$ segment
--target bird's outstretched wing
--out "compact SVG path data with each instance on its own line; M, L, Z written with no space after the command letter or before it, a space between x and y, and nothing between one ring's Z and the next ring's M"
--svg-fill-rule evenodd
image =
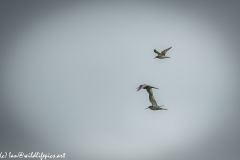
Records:
M161 55L160 51L159 53L155 48L154 51L154 52L159 55Z
M138 91L146 87L148 85L144 84L142 85L141 85L135 89L137 89L137 91Z
M158 106L156 101L153 95L152 89L147 89L147 90L149 94L149 99L152 104L152 106Z
M172 48L173 47L170 47L166 49L161 52L161 55L165 56L166 52Z
M148 89L146 90L153 88L158 89L158 88L145 84L143 84L136 88L137 90L138 91L142 89Z

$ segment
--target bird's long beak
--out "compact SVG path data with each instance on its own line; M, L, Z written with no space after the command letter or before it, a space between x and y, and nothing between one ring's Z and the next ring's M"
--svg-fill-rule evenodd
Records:
M144 108L147 109L149 108Z

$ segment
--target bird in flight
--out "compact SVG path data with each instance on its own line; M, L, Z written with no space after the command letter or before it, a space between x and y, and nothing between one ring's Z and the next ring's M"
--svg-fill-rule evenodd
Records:
M164 108L161 108L165 105L159 106L158 106L156 101L153 95L152 88L159 89L157 88L146 84L142 84L144 85L139 85L141 86L137 87L137 91L141 90L142 89L146 89L149 94L149 99L152 104L152 106L150 106L147 108L145 109L158 110L168 110Z
M159 55L154 58L155 59L156 58L160 59L171 58L167 56L165 56L167 51L171 49L173 47L170 47L160 52L159 52L155 49L154 48L154 52Z

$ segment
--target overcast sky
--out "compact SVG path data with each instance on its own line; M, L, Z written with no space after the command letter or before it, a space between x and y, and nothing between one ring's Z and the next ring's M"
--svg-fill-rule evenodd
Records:
M106 1L58 1L2 0L0 4L0 74L1 78L0 83L0 128L1 138L0 151L4 151L17 153L21 151L27 153L35 151L54 154L66 153L67 159L110 160L221 160L240 160L240 104L240 74L239 70L240 66L239 44L240 40L240 3L236 1L174 1L123 1L114 2ZM152 91L159 106L164 104L168 111L159 111L145 110L150 104L146 90L136 91L136 87L144 83L160 88ZM160 51L172 46L167 55L172 58L161 60L155 58L154 48Z

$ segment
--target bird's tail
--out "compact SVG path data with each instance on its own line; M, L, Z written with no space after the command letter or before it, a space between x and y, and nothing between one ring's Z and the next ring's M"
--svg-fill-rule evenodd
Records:
M169 109L163 108L161 108L165 105L160 105L162 106L158 106L162 109L160 110L167 110Z

